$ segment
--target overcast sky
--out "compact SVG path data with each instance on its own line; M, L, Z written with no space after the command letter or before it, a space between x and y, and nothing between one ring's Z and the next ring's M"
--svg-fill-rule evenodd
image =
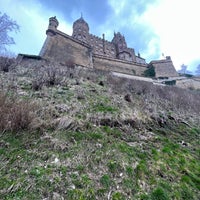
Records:
M73 22L79 18L83 13L83 18L88 22L90 29L90 33L100 36L104 33L107 40L112 40L114 31L120 32L125 36L128 46L135 49L136 54L139 52L148 62L155 59L160 59L164 56L171 56L176 69L179 69L182 64L188 65L189 70L194 70L200 62L200 29L199 25L200 15L200 0L0 0L0 12L8 15L20 25L20 32L13 35L16 45L10 46L9 50L17 53L34 54L38 55L46 36L45 32L47 28L49 17L56 16L59 22L59 30L71 35Z

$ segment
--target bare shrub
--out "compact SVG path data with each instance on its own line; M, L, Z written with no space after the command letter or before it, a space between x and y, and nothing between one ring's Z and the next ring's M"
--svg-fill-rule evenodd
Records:
M26 100L19 100L15 97L9 98L6 93L0 92L0 117L1 115L0 122L0 131L9 131L16 132L21 130L28 129L30 125L34 118L34 115L33 115L35 107L33 103L31 103Z
M0 57L0 70L6 72L8 72L10 67L15 61L15 59L14 58L4 57Z
M132 95L132 99L134 99L137 95L141 96L141 108L147 108L147 107L151 110L157 110L156 113L160 110L166 110L170 111L171 110L183 113L199 114L200 112L200 93L197 91L184 89L172 86L165 86L153 85L152 83L138 80L134 80L123 78L124 77L109 76L108 81L109 86L112 88L113 92L117 93L124 94L130 93Z
M65 74L59 66L58 67L53 65L51 66L49 66L45 68L44 72L43 81L44 79L44 84L47 86L62 85L62 81L63 82L65 78L64 76Z
M39 79L35 80L33 80L32 83L32 89L36 91L41 90L44 83L43 84L43 80Z
M32 89L36 91L42 89L43 85L44 86L50 87L48 86L63 85L65 82L66 84L66 74L64 70L62 70L60 66L56 66L52 65L50 66L39 66L35 71L34 69L33 76L32 85Z

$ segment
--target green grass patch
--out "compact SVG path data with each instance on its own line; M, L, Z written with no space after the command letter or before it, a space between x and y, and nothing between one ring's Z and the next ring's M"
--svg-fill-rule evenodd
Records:
M108 174L104 174L100 179L100 181L101 185L106 189L109 189L112 183L110 176Z
M105 105L101 103L99 104L94 105L92 109L94 111L92 112L96 112L111 113L116 113L118 110L119 109L109 105Z
M155 189L151 192L150 197L151 200L170 200L170 199L166 191L163 189L159 187Z

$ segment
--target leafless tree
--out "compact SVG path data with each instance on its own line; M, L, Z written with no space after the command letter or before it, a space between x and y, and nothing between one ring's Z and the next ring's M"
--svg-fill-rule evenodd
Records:
M200 75L200 64L199 64L196 69L195 73L197 74L195 75Z
M188 66L183 64L181 65L181 69L177 71L181 74L186 74L186 73Z
M6 46L13 44L15 44L15 42L13 38L13 37L10 36L9 33L14 31L17 32L19 31L19 25L15 22L17 21L12 20L8 15L4 13L5 14L0 13L0 51L6 50Z

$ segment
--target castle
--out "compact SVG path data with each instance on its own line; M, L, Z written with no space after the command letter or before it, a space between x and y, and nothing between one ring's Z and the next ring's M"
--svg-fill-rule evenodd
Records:
M144 59L140 55L136 55L133 48L128 48L125 38L121 33L114 33L114 36L111 42L106 40L105 39L105 35L101 38L94 35L90 34L89 30L89 26L87 22L81 17L73 23L73 30L72 37L58 30L59 21L54 17L49 18L49 24L48 28L46 32L47 37L39 54L39 57L49 60L52 60L60 63L64 65L67 65L72 63L78 65L98 69L122 73L141 76L148 67L149 66ZM165 58L167 59L153 61L149 63L154 66L157 77L170 77L177 76L177 73L174 67L170 57ZM26 55L20 54L22 61Z

